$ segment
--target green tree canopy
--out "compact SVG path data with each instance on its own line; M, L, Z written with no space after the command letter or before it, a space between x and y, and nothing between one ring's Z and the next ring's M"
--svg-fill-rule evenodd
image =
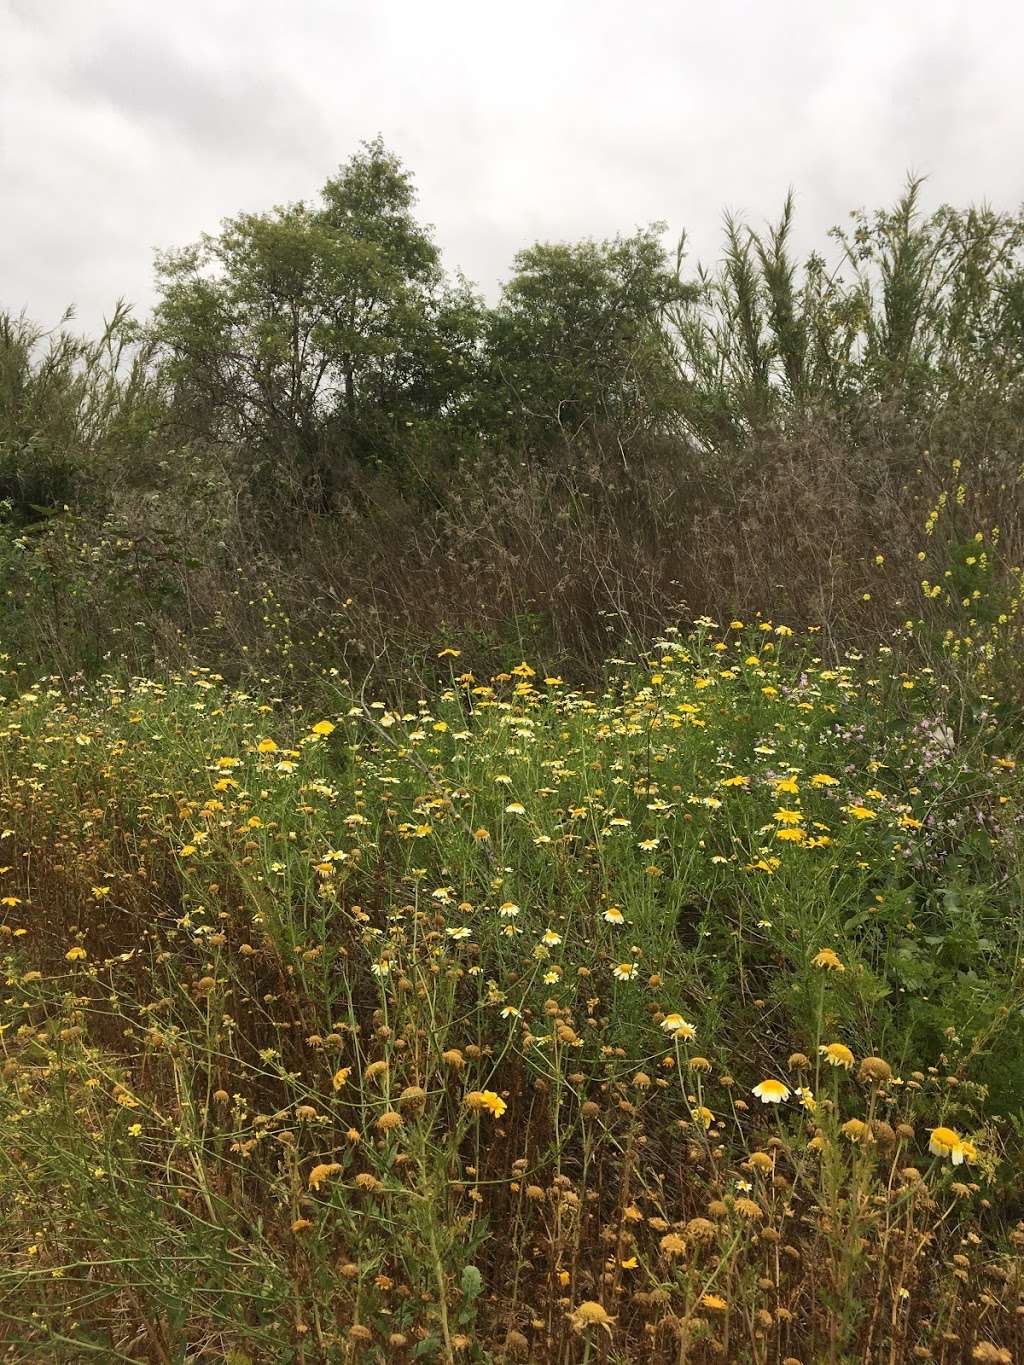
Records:
M388 455L409 428L456 412L474 365L479 306L465 284L447 285L431 233L415 220L413 179L379 140L369 143L324 184L317 207L302 203L228 219L218 234L158 259L159 302L153 328L168 358L180 409L190 428L234 443L264 471L269 467L330 492L342 458Z
M675 370L664 324L668 309L687 294L660 241L658 226L627 237L570 244L539 243L516 255L513 274L490 321L489 354L494 402L536 443L614 428L621 440L658 426L670 411L677 393Z

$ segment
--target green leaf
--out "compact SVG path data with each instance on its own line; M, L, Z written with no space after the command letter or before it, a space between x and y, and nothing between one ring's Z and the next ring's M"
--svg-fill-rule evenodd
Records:
M461 1288L463 1293L468 1300L472 1301L480 1294L482 1287L482 1277L480 1271L473 1265L466 1265L463 1270L461 1281Z

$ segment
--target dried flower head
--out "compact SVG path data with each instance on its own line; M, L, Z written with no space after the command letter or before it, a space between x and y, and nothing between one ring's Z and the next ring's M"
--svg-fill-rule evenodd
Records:
M592 1300L587 1300L579 1304L569 1315L569 1320L573 1330L580 1333L585 1332L595 1327L600 1327L604 1329L611 1335L611 1325L615 1322L615 1318L609 1315L601 1304Z
M856 1118L852 1118L843 1124L840 1131L851 1141L855 1143L867 1143L872 1141L872 1133L868 1124Z
M759 1204L745 1196L740 1196L734 1202L734 1210L743 1217L752 1221L759 1221L765 1216Z
M857 1074L859 1080L866 1084L883 1084L892 1078L892 1069L888 1062L879 1057L870 1056L863 1059L859 1066Z

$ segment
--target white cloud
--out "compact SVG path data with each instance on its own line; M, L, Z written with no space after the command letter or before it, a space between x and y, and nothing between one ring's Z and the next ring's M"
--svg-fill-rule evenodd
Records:
M539 237L605 236L657 219L689 232L694 251L714 253L723 208L746 210L757 221L775 213L789 184L797 188L800 241L814 241L850 207L891 202L909 168L931 174L930 201L981 199L1014 209L1024 197L1024 164L1015 153L1024 100L1015 65L1024 35L1024 12L1011 3L947 0L790 1L781 7L731 0L712 5L654 0L522 0L514 7L461 0L393 0L389 5L305 0L286 6L265 0L182 0L169 7L129 0L0 0L0 302L51 322L71 300L89 327L124 293L145 309L152 301L152 250L187 242L235 211L310 196L362 140L380 132L416 173L423 217L434 223L447 259L492 293L518 248Z

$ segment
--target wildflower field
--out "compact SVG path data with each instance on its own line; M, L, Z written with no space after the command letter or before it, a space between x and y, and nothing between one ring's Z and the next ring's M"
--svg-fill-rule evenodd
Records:
M473 676L456 649L439 649L432 695L399 706L338 688L313 714L254 686L244 693L209 671L70 689L8 677L0 719L0 897L5 978L0 1101L0 1335L8 1360L277 1363L381 1361L697 1362L1018 1361L1024 1358L1024 992L1020 724L1014 701L893 652L827 658L820 636L768 621L702 622L609 665L603 687L576 689L525 660L490 678Z

